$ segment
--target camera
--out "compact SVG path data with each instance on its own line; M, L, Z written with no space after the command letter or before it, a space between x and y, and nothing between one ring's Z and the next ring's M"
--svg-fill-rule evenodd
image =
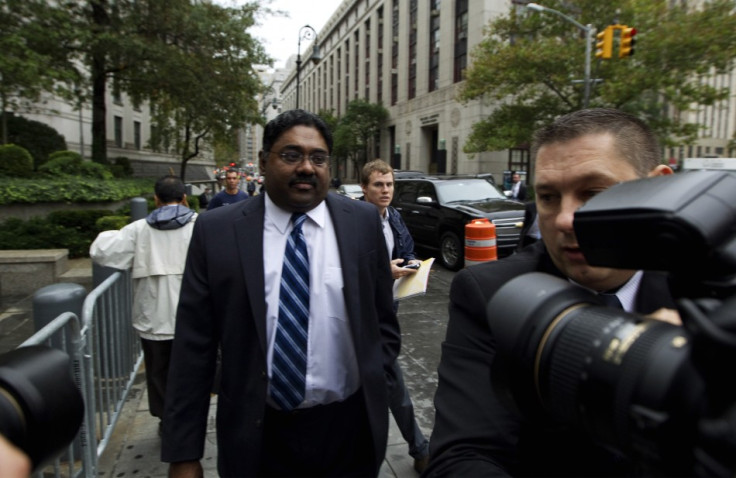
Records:
M84 411L84 402L80 392L71 376L69 356L63 351L49 347L37 345L17 348L0 356L0 434L29 456L34 470L54 459L71 443L78 431L82 422Z
M496 346L491 379L502 401L530 421L566 427L630 458L645 474L716 476L733 476L736 471L736 385L731 368L736 362L736 174L710 171L657 177L621 183L593 197L575 213L574 226L577 239L589 265L666 273L683 323L682 327L604 306L596 294L557 277L537 272L518 276L500 288L488 303L487 316Z

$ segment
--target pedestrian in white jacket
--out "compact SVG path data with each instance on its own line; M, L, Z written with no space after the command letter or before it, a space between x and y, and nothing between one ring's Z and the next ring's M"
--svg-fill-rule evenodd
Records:
M163 417L164 403L171 348L174 336L176 313L187 251L197 214L188 207L185 187L181 180L174 176L164 176L155 183L155 193L156 209L145 218L136 221L116 231L105 231L99 234L90 247L90 256L94 262L104 266L125 270L130 268L134 286L132 318L134 327L140 336L144 355L149 406L150 413L159 419Z

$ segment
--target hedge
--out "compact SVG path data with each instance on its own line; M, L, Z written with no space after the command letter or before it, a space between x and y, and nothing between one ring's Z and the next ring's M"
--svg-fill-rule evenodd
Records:
M48 202L65 202L74 203L97 202L113 202L139 196L152 196L155 179L120 179L105 181L93 178L66 177L58 179L36 178L37 179L0 178L0 205L19 204L30 204Z
M45 218L32 218L26 221L16 218L9 219L0 224L0 249L35 249L62 248L69 249L69 258L87 257L91 243L100 231L97 221L116 213L100 209L99 211L60 211L51 213Z

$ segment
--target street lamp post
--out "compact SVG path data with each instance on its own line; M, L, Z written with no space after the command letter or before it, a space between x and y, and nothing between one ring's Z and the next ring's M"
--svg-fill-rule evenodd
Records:
M299 29L298 50L296 64L296 108L299 108L300 75L302 59L301 61L300 47L302 39L307 40L314 38L314 42L310 59L315 64L321 60L321 56L317 42L317 34L313 27L306 25Z
M591 80L590 76L591 72L591 64L592 40L595 34L595 29L591 24L583 25L567 15L559 11L534 3L529 3L525 5L526 8L534 11L551 13L556 15L571 23L584 32L586 37L585 70L583 84L584 82L584 95L583 104L586 109L589 103L591 84Z

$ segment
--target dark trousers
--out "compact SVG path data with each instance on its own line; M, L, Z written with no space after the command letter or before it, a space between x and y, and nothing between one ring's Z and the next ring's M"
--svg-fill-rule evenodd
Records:
M389 407L391 412L404 439L409 444L409 454L416 459L420 459L429 456L429 443L417 423L414 412L414 408L407 388L403 378L403 374L397 359L392 363L392 370L395 380L389 387Z
M389 394L389 407L391 412L404 439L409 444L409 455L416 459L420 459L429 456L429 442L419 427L416 421L413 404L404 380L402 371L397 359L393 363L391 367L391 372L393 376L393 380L389 382L388 390ZM393 307L394 313L398 315L399 301L393 301Z
M258 476L265 477L309 477L313 476L332 477L365 477L377 475L375 457L367 414L362 392L358 391L345 401L286 412L267 407L264 423L263 451Z
M141 338L141 342L144 355L145 372L148 396L149 412L154 416L159 418L163 417L167 380L173 340L155 341Z

